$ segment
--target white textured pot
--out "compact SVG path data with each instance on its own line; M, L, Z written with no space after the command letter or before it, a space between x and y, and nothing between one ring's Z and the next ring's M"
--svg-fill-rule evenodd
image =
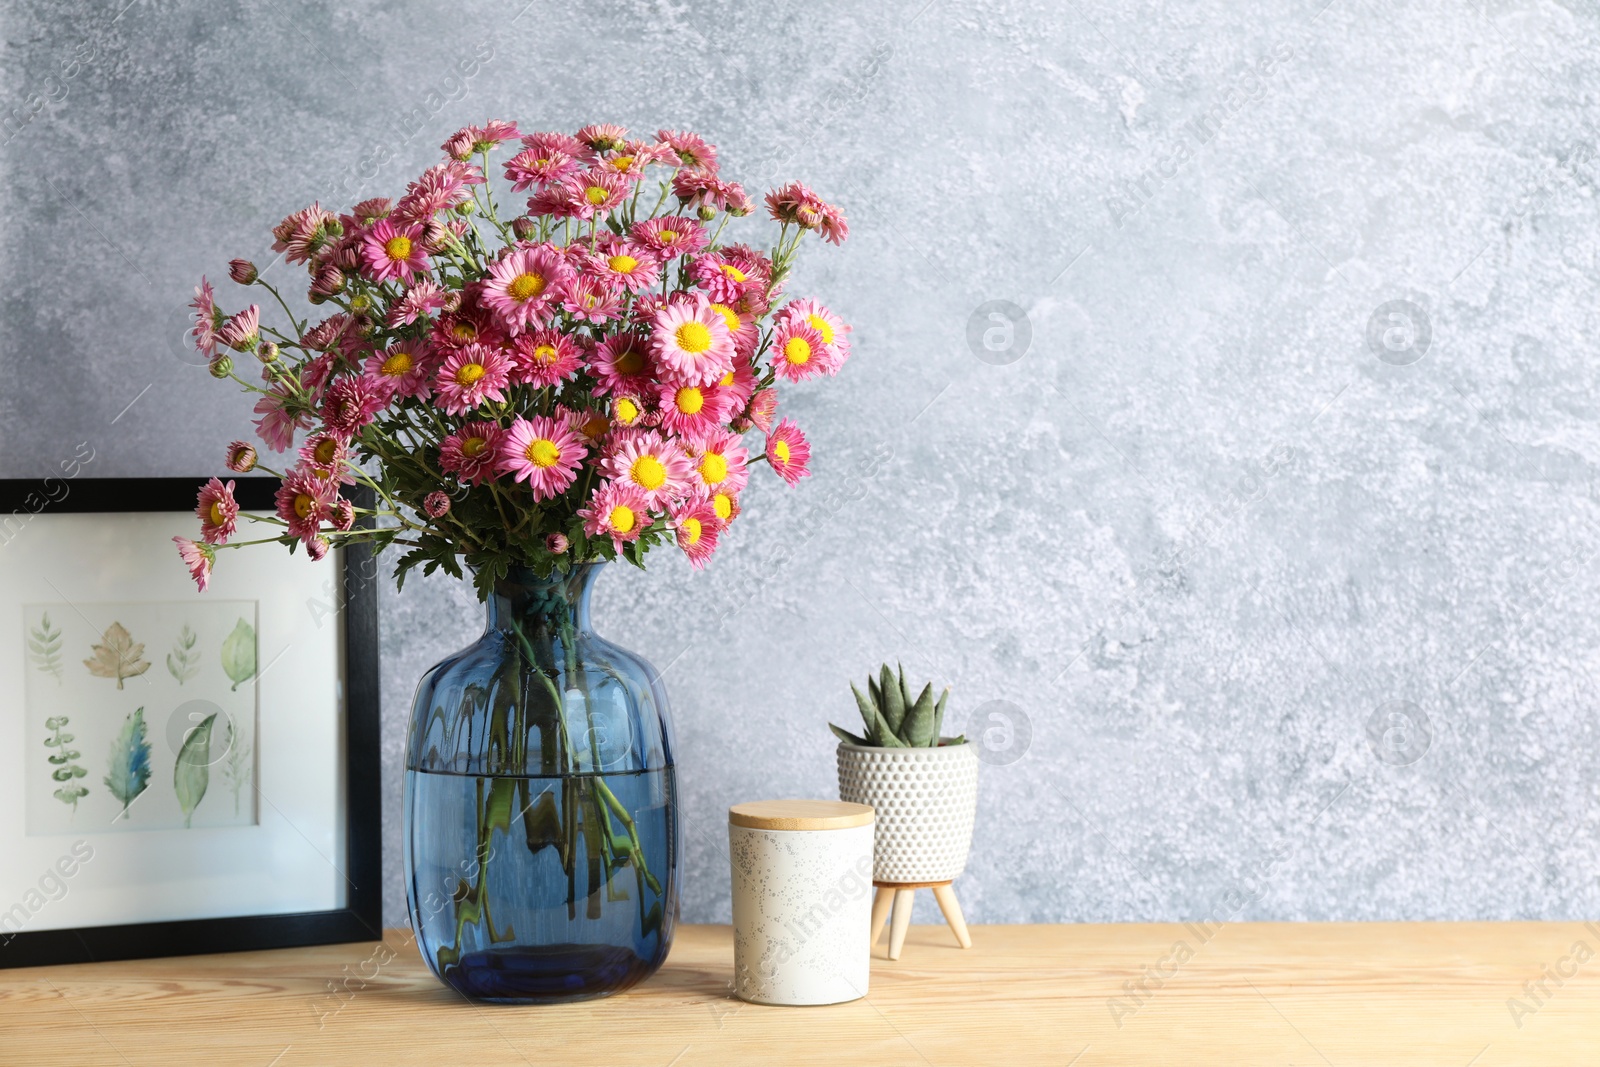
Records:
M934 883L951 881L964 871L975 821L979 759L975 745L967 743L927 748L880 748L841 742L837 750L840 799L870 805L875 811L874 880L895 883Z

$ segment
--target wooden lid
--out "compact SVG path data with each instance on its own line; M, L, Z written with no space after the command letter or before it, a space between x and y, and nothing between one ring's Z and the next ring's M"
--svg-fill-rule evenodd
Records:
M747 802L731 806L729 810L729 825L765 830L802 831L841 829L870 825L874 818L873 809L868 805L839 801L792 799Z

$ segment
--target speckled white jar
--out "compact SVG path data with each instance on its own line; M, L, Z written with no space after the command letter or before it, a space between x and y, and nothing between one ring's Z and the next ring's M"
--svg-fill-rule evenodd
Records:
M753 1003L779 1005L825 1005L860 999L868 992L873 858L873 812L863 805L831 801L763 801L730 807L729 828L735 961L734 994Z
M891 883L934 883L950 881L964 872L975 822L979 760L975 744L967 743L925 748L881 748L841 742L837 750L840 799L871 806L876 814L874 879Z

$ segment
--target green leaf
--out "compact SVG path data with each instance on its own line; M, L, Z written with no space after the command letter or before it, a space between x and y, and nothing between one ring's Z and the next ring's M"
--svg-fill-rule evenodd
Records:
M950 692L950 687L946 687L941 694L934 709L934 724L933 731L935 740L933 744L937 744L942 731L942 726L946 702Z
M883 700L879 706L884 722L890 733L898 736L906 711L906 703L903 698L900 687L888 666L884 664L881 669L879 685Z
M909 711L913 705L913 700L910 689L906 681L903 665L897 663L899 687L904 706Z
M903 721L900 735L909 747L931 747L937 744L937 736L934 723L934 699L931 683L927 683L924 687Z
M871 738L875 737L880 720L874 705L864 698L857 688L851 682L851 689L857 702L859 711L863 719L866 729L866 737ZM868 743L877 744L873 741Z
M210 742L217 714L213 712L188 734L179 751L174 772L174 789L185 816L185 827L190 827L193 813L203 798L209 785Z
M107 788L122 805L125 814L134 799L146 789L150 775L150 746L147 739L142 707L128 716L112 745L109 771L103 780Z
M238 686L255 675L257 666L256 636L253 627L240 617L231 633L224 639L221 650L221 658L223 669L232 682L232 689L237 690Z
M842 741L862 746L868 746L868 741L864 738L854 734L836 725L829 723L829 727L833 734Z

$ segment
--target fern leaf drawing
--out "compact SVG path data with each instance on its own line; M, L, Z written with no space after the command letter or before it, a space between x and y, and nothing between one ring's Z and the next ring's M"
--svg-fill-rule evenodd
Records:
M232 689L236 691L240 685L255 675L257 666L256 634L252 626L241 618L222 644L221 658L224 671L233 683Z
M141 675L150 668L150 663L142 659L144 648L142 643L133 642L127 630L115 620L102 636L102 643L92 645L92 657L83 661L91 674L97 677L115 678L118 690L122 690L124 679Z
M193 813L206 793L209 783L210 743L217 713L212 713L187 735L179 751L174 772L174 789L185 817L185 829L190 827Z
M173 649L166 657L167 670L181 685L200 671L200 653L195 649L197 637L186 622Z
M253 770L252 747L249 739L241 736L239 719L229 715L229 747L223 769L223 776L233 795L235 816L240 813L240 797L242 788L250 779Z
M90 791L76 780L85 776L88 771L74 762L82 753L69 747L75 735L64 732L70 718L66 716L54 716L46 720L46 728L53 731L52 736L43 740L45 745L57 750L48 759L55 769L51 771L51 778L62 785L52 793L59 800L72 806L75 815L77 801Z
M39 626L30 628L28 639L30 656L36 669L55 677L59 686L63 677L63 666L60 655L62 636L61 631L53 628L47 613L43 613Z
M122 816L127 816L131 802L146 790L150 774L150 752L142 706L128 716L111 747L109 772L103 780L107 788L123 805Z

